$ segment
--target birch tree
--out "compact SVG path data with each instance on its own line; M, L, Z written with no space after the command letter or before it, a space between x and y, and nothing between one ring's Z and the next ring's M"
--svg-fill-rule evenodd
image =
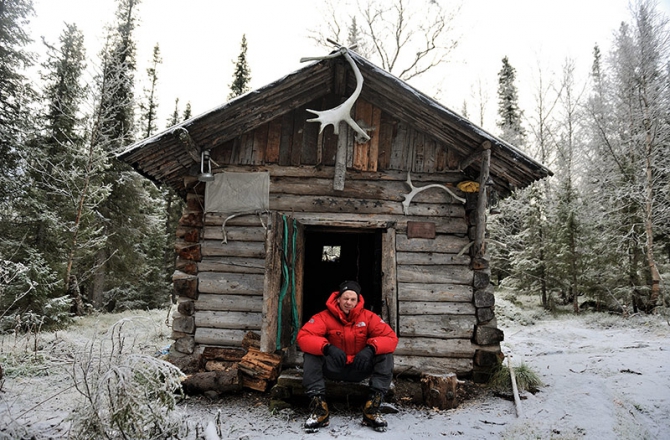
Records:
M357 52L404 81L409 81L425 74L435 67L446 64L457 45L453 24L459 12L458 8L448 9L435 0L424 0L417 2L402 0L383 1L379 0L360 0L340 2L326 2L325 21L320 28L311 31L311 38L323 46L329 46L327 39L344 44L357 44Z
M618 31L608 65L609 77L601 77L589 107L594 131L597 135L595 147L602 152L601 161L594 166L593 173L599 177L599 190L609 205L608 220L615 222L614 229L619 234L613 240L619 253L626 256L623 273L627 274L626 283L633 309L652 310L661 302L661 279L655 242L657 234L668 222L668 202L664 195L667 173L665 168L670 140L668 120L668 80L669 32L667 19L656 10L653 2L646 1L635 4L631 23L623 23Z

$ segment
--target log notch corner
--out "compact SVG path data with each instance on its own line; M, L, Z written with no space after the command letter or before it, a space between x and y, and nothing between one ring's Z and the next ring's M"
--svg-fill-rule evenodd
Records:
M494 369L502 360L503 355L499 343L505 338L502 330L498 329L494 311L494 289L490 281L491 277L489 258L486 247L486 214L489 186L489 172L491 153L491 146L490 142L484 142L481 147L481 162L478 192L467 193L465 206L468 223L468 235L473 244L470 248L470 253L474 275L474 296L473 300L476 310L476 323L473 339L473 343L479 346L476 350L473 361L473 381L477 383L483 383L489 380Z
M177 312L173 314L171 338L175 341L171 347L168 359L186 373L197 370L200 359L195 353L195 302L198 296L198 263L202 258L200 240L204 215L204 185L200 184L195 178L186 178L185 185L187 189L186 207L180 219L176 234L175 250L176 254L175 270L173 277L174 299L177 303Z

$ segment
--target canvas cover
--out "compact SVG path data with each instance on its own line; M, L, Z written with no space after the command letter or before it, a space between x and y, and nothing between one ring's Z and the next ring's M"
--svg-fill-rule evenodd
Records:
M244 173L225 172L215 174L215 181L207 183L205 193L205 212L212 213L221 213L228 216L261 212L269 210L269 199L270 177L269 172Z

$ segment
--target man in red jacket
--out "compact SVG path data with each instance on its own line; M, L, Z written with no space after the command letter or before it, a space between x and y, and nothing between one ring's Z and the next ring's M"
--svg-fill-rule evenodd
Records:
M304 355L304 365L303 382L307 395L312 398L310 404L311 414L304 426L306 432L316 432L320 427L329 426L329 410L325 399L325 378L338 381L359 382L369 377L370 396L364 407L362 423L372 427L378 431L386 431L387 423L382 416L379 408L384 395L388 390L392 380L393 370L393 353L399 341L393 329L376 314L364 308L364 300L361 294L361 286L355 281L345 281L339 286L339 290L332 293L326 303L326 310L314 315L300 330L297 336L297 342Z

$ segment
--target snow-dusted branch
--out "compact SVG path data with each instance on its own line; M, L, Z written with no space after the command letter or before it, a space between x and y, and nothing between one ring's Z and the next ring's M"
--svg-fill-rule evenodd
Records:
M320 132L322 132L326 126L332 124L334 134L339 135L339 124L343 121L353 128L358 134L357 141L362 143L368 141L371 137L351 118L351 111L362 90L363 82L362 74L348 52L348 48L342 46L335 52L323 57L307 57L301 58L301 62L333 58L337 56L344 56L351 66L354 72L356 80L356 88L350 97L337 107L327 110L321 111L308 109L306 110L318 116L317 117L306 121L310 122L319 122L321 125Z
M414 196L420 192L427 189L432 188L439 188L443 189L449 193L454 199L460 202L465 204L466 200L458 196L452 192L449 188L444 185L438 184L433 184L427 185L423 187L415 187L412 183L410 173L408 172L406 183L410 186L411 190L408 194L404 196L404 200L402 203L403 207L403 211L405 215L409 215L409 206Z

